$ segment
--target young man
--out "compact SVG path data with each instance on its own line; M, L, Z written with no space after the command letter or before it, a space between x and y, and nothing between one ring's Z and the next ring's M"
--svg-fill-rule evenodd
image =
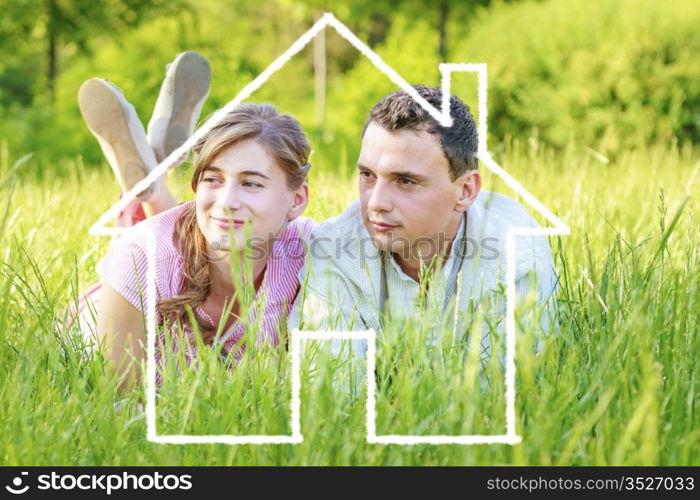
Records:
M364 128L358 166L360 199L349 206L342 214L319 225L312 235L306 266L300 273L302 288L290 319L290 328L318 330L379 330L388 316L406 318L426 312L420 305L427 286L442 308L447 308L453 298L460 311L469 314L480 304L492 311L497 308L502 319L505 312L506 235L510 227L539 226L518 202L505 196L481 190L481 179L477 167L477 135L476 126L467 106L453 95L449 101L453 127L444 128L404 91L399 90L384 97L371 111ZM519 298L533 292L536 305L547 305L550 313L556 303L556 282L551 252L546 237L516 237L516 287ZM418 93L438 109L442 101L441 89L415 85ZM550 329L549 315L542 319L542 329Z

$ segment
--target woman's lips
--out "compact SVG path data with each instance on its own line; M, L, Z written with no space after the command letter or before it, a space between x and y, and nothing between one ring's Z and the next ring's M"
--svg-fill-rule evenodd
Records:
M235 219L231 219L212 217L214 224L223 229L228 229L232 227L235 229L243 226L244 222L243 220Z

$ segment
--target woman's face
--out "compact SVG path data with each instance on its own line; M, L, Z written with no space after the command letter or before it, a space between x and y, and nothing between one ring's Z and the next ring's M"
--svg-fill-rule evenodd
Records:
M296 190L290 190L287 185L285 173L272 156L254 139L246 139L221 151L202 171L196 193L197 224L209 243L209 254L213 257L224 257L227 252L248 250L254 259L262 257L261 252L268 252L275 238L289 221L301 214L307 202L307 184ZM250 240L245 240L244 223L250 223Z

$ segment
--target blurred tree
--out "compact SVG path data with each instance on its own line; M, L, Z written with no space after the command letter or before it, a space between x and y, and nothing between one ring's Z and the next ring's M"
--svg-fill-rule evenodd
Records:
M464 24L468 24L479 9L489 7L493 0L440 0L429 9L429 15L435 19L435 23L439 36L437 53L441 61L446 61L448 56L448 29L450 25ZM519 0L502 0L502 3L511 3Z
M1 68L0 82L12 84L7 97L18 97L26 104L39 93L45 92L49 101L53 102L55 83L59 70L61 48L69 47L71 52L89 52L90 46L96 39L121 33L140 24L143 20L155 14L172 14L182 9L185 4L179 0L0 0L0 9L4 12L0 26L0 49L9 56ZM41 79L42 65L45 76ZM37 81L41 81L43 85L37 85Z
M36 60L30 50L37 18L40 14L39 10L40 4L35 0L0 0L0 10L4 13L0 18L0 46L3 56L0 60L0 102L5 106L12 102L27 105L31 103L33 92L34 81L36 77Z
M438 0L437 2L421 0L361 0L352 2L347 13L347 23L356 33L367 35L363 38L368 40L370 47L380 43L388 36L392 19L398 14L404 14L408 18L425 19L434 26L439 35L437 49L437 54L442 61L446 60L448 55L449 26L463 25L468 24L475 15L477 11L490 5L493 0ZM326 0L314 0L313 4L324 6L333 11L334 6ZM518 0L502 0L502 3L511 3Z

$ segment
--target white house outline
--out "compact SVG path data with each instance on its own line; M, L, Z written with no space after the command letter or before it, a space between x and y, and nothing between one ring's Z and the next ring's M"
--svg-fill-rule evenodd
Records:
M224 435L158 435L156 431L156 387L155 340L156 336L155 243L154 234L149 234L147 249L147 353L146 404L147 440L159 443L183 444L194 443L255 444L301 443L303 439L300 430L299 396L300 392L299 369L300 343L302 339L318 340L347 339L368 340L367 442L387 444L515 444L522 441L515 428L515 237L522 235L569 235L571 229L493 160L487 149L487 76L486 63L464 64L444 63L439 65L443 97L441 112L418 95L414 88L332 14L326 13L258 76L244 87L231 101L212 115L189 139L166 158L145 178L139 182L93 224L88 232L92 235L117 235L126 229L106 227L132 199L168 170L227 114L259 88L292 57L302 50L321 30L330 26L364 55L384 74L412 97L443 126L451 126L452 122L448 106L452 72L476 72L478 77L478 159L554 226L549 228L513 227L506 234L506 433L501 435L409 436L377 436L375 432L374 375L376 348L375 331L359 332L301 332L296 330L291 333L292 378L292 435L252 435L246 436Z

